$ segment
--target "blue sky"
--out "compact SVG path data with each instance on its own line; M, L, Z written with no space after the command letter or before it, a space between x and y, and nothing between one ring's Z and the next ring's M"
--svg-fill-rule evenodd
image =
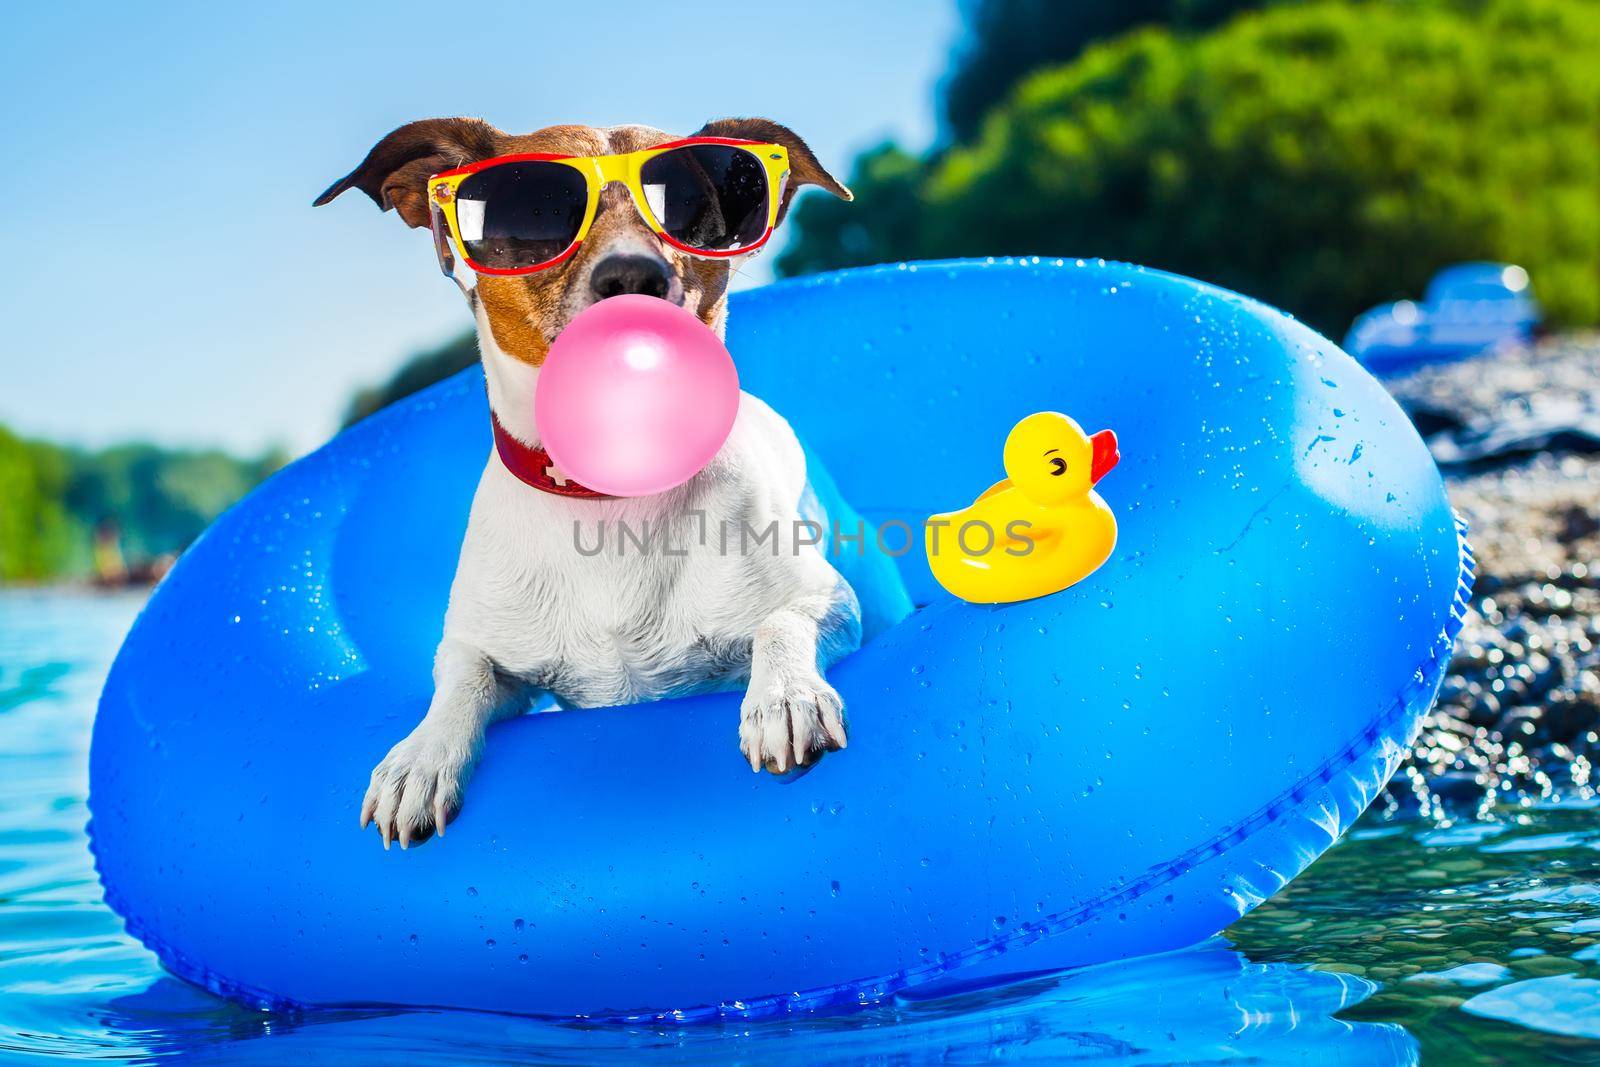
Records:
M717 2L472 3L28 5L11 17L0 50L11 198L0 224L9 254L0 269L6 338L0 352L0 422L26 434L95 445L133 438L254 450L273 442L304 451L329 435L352 389L384 378L405 355L461 330L469 322L458 291L437 273L427 238L355 193L314 211L311 198L353 166L380 135L411 118L470 113L517 132L564 120L600 125L637 121L684 133L715 116L759 113L792 125L843 178L853 152L891 134L919 146L934 135L934 91L959 30L954 2L830 0L802 5ZM770 272L769 256L757 258L752 275Z

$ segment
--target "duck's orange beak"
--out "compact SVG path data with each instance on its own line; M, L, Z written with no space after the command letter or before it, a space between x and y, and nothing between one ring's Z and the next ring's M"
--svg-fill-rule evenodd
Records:
M1117 438L1114 432L1108 429L1093 433L1089 439L1092 447L1091 470L1091 484L1095 484L1120 461Z

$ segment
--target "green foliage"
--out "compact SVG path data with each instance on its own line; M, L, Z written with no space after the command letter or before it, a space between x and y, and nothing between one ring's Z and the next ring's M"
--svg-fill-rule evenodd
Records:
M965 39L944 87L945 122L955 141L966 142L976 138L985 115L1007 97L1021 79L1040 68L1070 61L1092 44L1143 26L1167 26L1188 30L1206 29L1241 11L1263 6L1269 0L1075 0L1067 5L1058 0L982 0L964 6Z
M109 521L119 530L122 551L134 562L182 551L219 514L285 461L275 452L245 461L216 450L171 450L141 443L92 452L24 441L0 427L0 582L35 581L85 574L91 557L89 544L94 528Z
M74 543L81 533L67 514L61 499L68 471L62 453L49 447L26 442L0 427L0 582L38 581L58 573L72 556Z
M1558 325L1600 320L1600 6L1589 0L1488 0L1479 3L1324 3L1268 9L1196 38L1151 28L1087 50L1077 61L1032 76L988 116L979 139L924 163L920 182L899 166L888 183L874 184L870 169L855 187L864 205L885 197L896 205L881 222L863 212L848 222L805 203L796 215L799 236L779 267L817 269L861 262L852 249L869 248L884 259L995 254L1105 255L1201 276L1285 307L1326 331L1338 333L1361 308L1395 295L1418 292L1438 267L1463 259L1510 260L1529 267L1537 294Z
M344 425L348 426L380 409L477 363L478 351L475 333L469 331L435 348L412 357L382 386L360 390L351 401L344 416Z
M146 559L183 550L223 511L283 463L283 456L272 453L246 461L216 450L170 450L147 444L128 444L96 452L70 452L71 473L64 496L67 508L89 529L109 520L119 527L123 551L132 559Z
M925 212L921 200L922 162L892 143L885 143L857 158L848 182L856 198L848 203L829 196L805 196L795 203L791 224L803 237L790 242L776 261L779 274L794 275L905 258L902 249L915 245ZM803 239L812 234L827 234L827 242Z

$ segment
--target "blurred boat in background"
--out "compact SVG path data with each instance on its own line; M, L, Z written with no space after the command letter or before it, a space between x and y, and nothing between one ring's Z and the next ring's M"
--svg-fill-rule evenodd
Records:
M1465 358L1508 343L1523 343L1533 338L1543 314L1532 294L1527 271L1517 265L1474 261L1445 268L1432 278L1422 302L1404 300L1375 307L1356 318L1342 346L1375 373L1390 375L1426 364Z

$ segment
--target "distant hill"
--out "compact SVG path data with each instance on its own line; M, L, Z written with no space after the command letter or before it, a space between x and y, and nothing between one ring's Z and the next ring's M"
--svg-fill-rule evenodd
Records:
M96 536L112 547L136 573L149 563L181 552L222 512L287 460L276 450L245 459L214 449L174 449L135 443L95 451L26 440L0 426L0 583L93 577Z
M0 584L92 578L117 556L131 574L152 573L151 564L182 552L215 518L287 461L287 456L273 450L256 457L239 457L216 449L171 449L141 442L91 450L25 439L0 426ZM467 333L412 357L384 384L358 392L350 401L344 417L344 426L478 362L476 336Z

